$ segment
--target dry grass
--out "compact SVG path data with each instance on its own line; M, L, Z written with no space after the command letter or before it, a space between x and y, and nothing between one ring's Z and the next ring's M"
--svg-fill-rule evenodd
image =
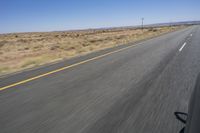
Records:
M133 42L159 35L170 31L175 30L182 28L183 27L174 27L150 28L142 30L138 29L125 29L121 28L117 29L97 30L74 31L70 32L58 32L36 33L28 33L8 34L4 34L0 35L0 75L13 72L40 65L56 61L70 58L76 56L107 48L125 44L131 42Z

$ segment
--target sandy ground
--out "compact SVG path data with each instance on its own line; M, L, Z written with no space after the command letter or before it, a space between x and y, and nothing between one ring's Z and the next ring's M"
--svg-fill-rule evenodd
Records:
M176 30L184 27L178 26L176 27L149 28L144 29L143 31L140 29L127 29L119 28L115 29L93 30L74 31L58 32L31 33L24 33L2 34L0 36L0 75L6 74L41 65L53 62L78 56L89 53L95 51L120 45L124 45L130 42L134 42L159 35L168 32Z

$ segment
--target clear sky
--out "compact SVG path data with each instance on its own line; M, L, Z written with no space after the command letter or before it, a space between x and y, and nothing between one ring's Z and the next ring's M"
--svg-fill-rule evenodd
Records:
M0 33L19 32L44 31L51 31L66 30L75 29L94 28L107 27L120 26L124 26L139 25L141 22L141 18L144 17L145 19L145 24L180 21L195 20L200 20L200 0L0 0Z

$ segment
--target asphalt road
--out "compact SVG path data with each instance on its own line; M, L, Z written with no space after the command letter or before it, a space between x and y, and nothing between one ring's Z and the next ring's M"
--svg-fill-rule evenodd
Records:
M183 125L175 119L174 112L177 111L187 112L190 96L194 87L196 78L200 70L200 25L187 28L136 44L129 44L129 48L74 66L40 78L5 89L0 92L0 133L177 133L181 129ZM0 78L0 88L57 69L95 57L109 52L118 50L127 46L121 46L116 48L110 49L51 65L6 76Z

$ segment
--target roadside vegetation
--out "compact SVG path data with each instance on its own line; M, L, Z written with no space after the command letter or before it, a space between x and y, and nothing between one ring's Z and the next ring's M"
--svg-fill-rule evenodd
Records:
M114 29L90 30L76 31L56 32L34 33L24 33L2 34L0 36L0 75L18 71L25 69L34 67L49 63L71 58L77 56L89 53L95 51L112 47L119 45L124 45L131 42L134 42L153 37L165 33L183 28L183 26L178 26L174 27L149 28L142 29L144 30L139 29L118 28Z

